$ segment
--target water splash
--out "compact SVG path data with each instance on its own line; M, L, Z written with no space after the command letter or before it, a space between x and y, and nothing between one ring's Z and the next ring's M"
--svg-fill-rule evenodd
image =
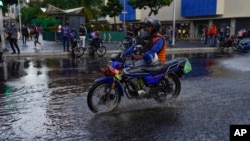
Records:
M250 59L250 55L245 55L243 56L235 56L235 57L222 60L221 59L221 64L226 67L231 69L243 71L245 72L250 71L250 62L249 64Z

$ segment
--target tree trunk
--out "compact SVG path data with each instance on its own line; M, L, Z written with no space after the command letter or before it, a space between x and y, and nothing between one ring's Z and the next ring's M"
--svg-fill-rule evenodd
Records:
M116 29L116 16L114 16L114 29Z

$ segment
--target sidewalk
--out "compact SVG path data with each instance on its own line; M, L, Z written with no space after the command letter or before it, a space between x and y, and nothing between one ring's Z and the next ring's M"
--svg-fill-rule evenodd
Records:
M63 52L63 47L62 42L51 41L47 41L43 40L42 39L41 35L39 40L42 44L41 47L38 43L37 48L39 49L35 50L34 47L34 41L32 40L28 40L24 46L22 40L19 40L18 43L20 50L20 55L16 54L11 54L12 50L9 43L6 43L6 46L8 50L8 52L4 52L4 56L30 56L49 56L47 55L54 56L68 55L70 53L68 52ZM205 47L202 41L177 41L174 47L168 47L167 51L169 52L167 53L178 52L205 52L212 52L218 50L218 48L209 47ZM107 54L109 53L113 53L118 52L120 48L118 43L111 43L105 42L104 45L106 46L107 50Z

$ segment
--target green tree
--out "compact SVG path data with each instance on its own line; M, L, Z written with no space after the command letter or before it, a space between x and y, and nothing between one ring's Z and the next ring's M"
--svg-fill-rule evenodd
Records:
M30 23L31 20L34 19L41 17L43 15L44 15L42 19L45 18L49 17L43 13L42 12L38 6L37 5L33 5L29 7L23 7L21 10L22 17L21 15L22 21L25 25L26 24Z
M79 14L84 15L85 15L89 21L90 21L98 16L98 10L96 9L100 9L100 7L103 3L102 4L102 0L44 0L42 4L43 7L47 7L48 4L50 4L55 6L61 9L65 9L63 10L79 7L84 7L83 11Z
M109 16L114 18L114 25L116 25L116 16L117 16L121 13L123 9L123 5L121 4L119 0L109 0L105 6L101 7L102 15L103 16L109 15Z
M4 14L8 12L8 6L13 4L17 4L18 2L18 0L2 0L3 4L3 14Z
M174 0L129 0L128 3L130 5L135 9L145 9L150 8L150 11L148 15L149 16L153 15L151 14L157 15L160 8L164 7L165 6L169 6L172 2Z

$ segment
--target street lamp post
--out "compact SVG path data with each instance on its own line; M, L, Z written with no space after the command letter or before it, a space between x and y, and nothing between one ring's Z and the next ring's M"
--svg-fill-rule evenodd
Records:
M172 40L172 45L174 48L175 44L175 33L176 31L175 32L176 28L175 26L176 22L175 24L176 20L175 17L176 19L176 11L175 13L176 9L176 0L173 0L174 4L173 2L173 23L172 36L173 37Z
M122 1L124 2L124 11L123 9L122 14L124 14L123 19L123 24L124 32L127 32L125 31L126 29L126 24L125 26L126 20L125 22L126 18L125 17L127 13L126 10L126 0Z
M18 6L19 12L18 10L19 16L19 24L20 34L21 32L21 25L22 25L21 21L21 17L20 6L21 8L20 4L20 0L18 0L18 2L19 8Z
M0 0L0 28L1 42L2 46L1 44L0 53L1 51L2 53L5 48L5 41L4 37L3 24L3 15L2 10L3 4L2 0Z

